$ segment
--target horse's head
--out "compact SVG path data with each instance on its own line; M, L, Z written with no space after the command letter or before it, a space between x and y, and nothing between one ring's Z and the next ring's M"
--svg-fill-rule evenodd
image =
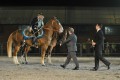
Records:
M56 17L53 17L51 20L53 29L55 30L53 31L59 31L57 32L62 33L63 32L63 28L60 22L59 23L59 19L58 21Z
M68 36L68 34L69 26L67 29L66 27L60 36L59 35L60 41L64 42Z

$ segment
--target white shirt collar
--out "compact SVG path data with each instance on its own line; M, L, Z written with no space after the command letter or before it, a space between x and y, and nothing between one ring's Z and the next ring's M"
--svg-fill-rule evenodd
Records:
M97 30L97 31L98 32L100 29Z

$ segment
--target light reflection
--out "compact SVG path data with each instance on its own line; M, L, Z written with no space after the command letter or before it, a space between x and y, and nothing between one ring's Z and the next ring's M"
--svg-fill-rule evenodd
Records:
M105 29L105 33L107 34L111 34L112 33L112 29L110 27L106 26Z

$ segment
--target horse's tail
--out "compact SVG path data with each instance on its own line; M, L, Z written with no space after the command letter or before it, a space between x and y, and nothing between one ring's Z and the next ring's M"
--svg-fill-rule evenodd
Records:
M7 44L7 51L8 57L12 57L12 45L13 41L12 36L14 34L11 34L8 39Z

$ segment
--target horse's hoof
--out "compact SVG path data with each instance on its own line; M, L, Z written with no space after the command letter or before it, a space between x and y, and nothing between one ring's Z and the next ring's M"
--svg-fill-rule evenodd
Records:
M16 65L20 65L20 63L15 63Z
M42 66L45 66L45 64L42 64Z
M24 64L24 62L21 63Z
M28 62L25 62L25 64L28 64Z
M15 65L19 65L21 64L17 64Z

